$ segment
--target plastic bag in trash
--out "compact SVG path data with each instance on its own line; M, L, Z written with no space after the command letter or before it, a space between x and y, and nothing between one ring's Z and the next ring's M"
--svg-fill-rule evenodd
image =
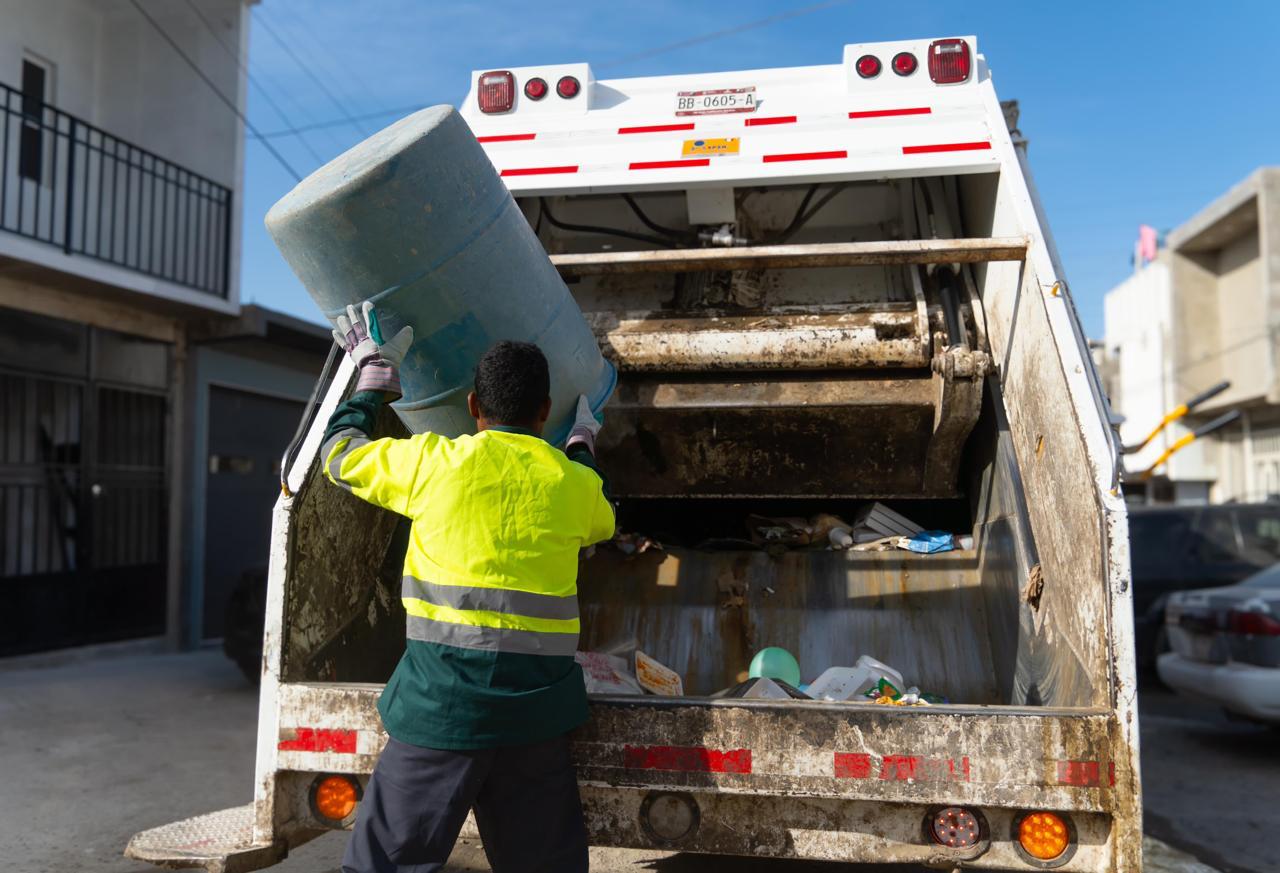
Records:
M644 690L629 669L627 661L623 658L601 652L575 652L575 659L582 669L587 692L591 694L643 694Z
M949 551L955 548L955 537L950 533L942 531L932 530L918 533L906 539L904 547L910 551L928 554Z
M746 699L794 699L807 700L813 698L786 682L781 680L762 677L748 680L712 696L718 697Z

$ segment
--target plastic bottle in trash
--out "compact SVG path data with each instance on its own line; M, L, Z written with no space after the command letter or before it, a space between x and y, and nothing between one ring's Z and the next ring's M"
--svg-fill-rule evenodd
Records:
M867 655L863 655L858 658L856 665L868 669L878 678L883 678L899 689L904 689L906 685L903 675L893 668Z

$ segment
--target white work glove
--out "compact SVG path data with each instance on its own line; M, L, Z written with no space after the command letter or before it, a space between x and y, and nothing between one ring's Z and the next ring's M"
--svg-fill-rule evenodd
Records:
M566 452L575 445L580 444L585 445L594 457L595 451L595 439L603 425L602 417L598 418L592 411L590 404L585 395L580 395L577 404L574 424L570 432L565 448Z
M347 305L347 314L337 318L338 328L332 331L336 343L351 357L359 372L356 391L372 390L400 396L401 390L398 370L413 340L413 329L406 325L389 341L383 342L373 302L365 301L362 306L362 312L358 314L353 305Z

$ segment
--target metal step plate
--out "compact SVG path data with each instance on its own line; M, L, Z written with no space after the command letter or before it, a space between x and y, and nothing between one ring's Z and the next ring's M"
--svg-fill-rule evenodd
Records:
M182 820L138 833L130 841L124 853L127 857L149 862L171 869L204 868L210 873L242 873L268 867L282 860L287 851L283 844L262 844L253 842L254 805L251 803Z

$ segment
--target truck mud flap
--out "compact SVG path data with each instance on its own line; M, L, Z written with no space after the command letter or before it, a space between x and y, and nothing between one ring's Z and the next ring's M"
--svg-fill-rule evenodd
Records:
M128 857L172 869L204 868L209 873L244 873L269 867L281 861L288 852L284 843L255 843L253 839L254 805L250 804L208 813L140 832L131 839L124 854Z

